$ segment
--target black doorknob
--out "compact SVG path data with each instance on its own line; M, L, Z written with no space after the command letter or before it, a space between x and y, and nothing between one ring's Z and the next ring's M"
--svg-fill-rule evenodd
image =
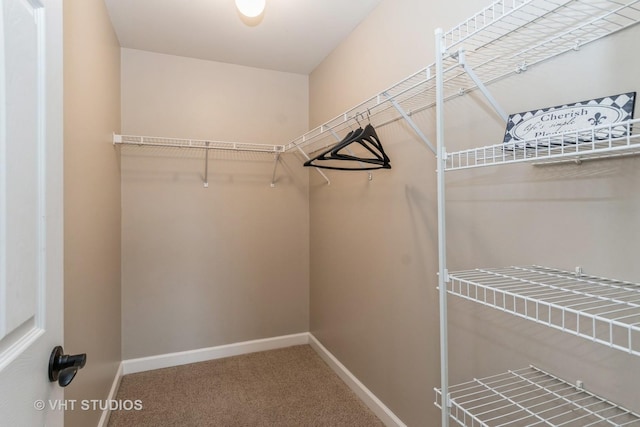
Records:
M86 361L86 354L70 355L65 355L62 346L56 346L53 350L50 357L48 372L50 382L58 381L58 382L61 387L65 387L70 384L79 369L84 368Z

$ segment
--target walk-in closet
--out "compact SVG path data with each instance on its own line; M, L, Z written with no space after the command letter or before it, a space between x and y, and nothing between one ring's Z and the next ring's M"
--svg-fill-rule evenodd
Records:
M160 399L188 363L207 363L233 381L253 370L268 384L309 378L300 373L282 374L269 354L259 368L237 368L255 353L272 350L291 361L284 348L302 346L292 351L324 376L331 370L376 423L409 427L640 426L640 132L638 95L640 90L640 2L636 0L369 0L361 2L266 0L264 11L248 19L232 0L149 1L145 0L64 0L64 347L70 354L87 352L87 364L65 390L65 399L118 400L118 387L135 397L136 384L122 378L136 374L153 386L140 386ZM108 425L111 411L65 411L65 426ZM191 423L214 426L216 415L187 415ZM318 414L313 425L346 425L338 415L329 421ZM248 406L256 396L234 383ZM314 383L298 388L290 403L314 388ZM184 374L200 385L205 375L201 364L199 374ZM163 410L181 411L175 403L152 416L161 423ZM311 396L315 411L322 415L322 399ZM326 389L345 394L329 379ZM323 370L311 356L319 356L329 369ZM189 389L195 400L209 396ZM127 420L119 407L116 419ZM229 412L219 419L237 419Z

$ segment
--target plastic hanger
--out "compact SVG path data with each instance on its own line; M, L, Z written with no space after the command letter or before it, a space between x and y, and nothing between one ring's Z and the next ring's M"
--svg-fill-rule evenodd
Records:
M340 142L309 160L304 163L305 166L337 170L364 170L387 169L391 168L389 157L385 153L379 138L373 126L369 123L364 129L361 127L354 131L350 131ZM359 157L352 154L346 154L342 152L350 145L357 143L372 155L365 157ZM324 161L343 161L364 163L368 165L360 165L356 167L342 166L336 166L335 162L321 163Z
M384 164L390 161L384 150L374 127L369 123L362 131L347 144L336 147L331 151L331 158L338 160L350 160L366 162L377 164ZM353 143L357 143L366 149L374 157L357 157L351 154L346 154L339 152L349 145Z

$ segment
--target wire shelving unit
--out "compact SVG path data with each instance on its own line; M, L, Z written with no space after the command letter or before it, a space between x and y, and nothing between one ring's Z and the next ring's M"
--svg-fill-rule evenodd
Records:
M462 426L562 426L569 427L604 426L622 426L635 427L640 426L640 415L604 399L584 389L579 384L573 385L534 366L471 381L454 386L449 389L449 400L451 404L451 418ZM440 390L436 389L436 405L442 408L442 395Z
M473 90L479 90L500 117L506 122L508 117L485 85L524 71L532 66L569 52L640 22L640 0L499 0L448 31L436 30L435 97L438 168L437 172L441 374L436 404L442 411L441 426L446 427L451 419L464 426L582 426L640 425L640 416L533 367L450 387L448 369L447 295L451 294L635 355L640 355L640 285L616 280L594 277L542 267L514 267L502 269L480 269L450 273L447 267L445 193L445 173L456 170L516 163L540 164L640 154L640 120L632 120L529 140L497 144L450 153L446 151L444 133L444 102Z

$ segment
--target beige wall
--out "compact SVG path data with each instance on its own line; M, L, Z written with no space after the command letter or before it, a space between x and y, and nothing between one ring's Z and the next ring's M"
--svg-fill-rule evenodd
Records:
M397 122L376 129L392 162L392 170L375 171L371 183L364 172L330 172L331 186L326 186L316 173L310 171L311 249L311 332L377 396L409 426L436 426L440 417L433 403L433 387L439 383L438 313L436 285L437 259L437 236L434 156L404 123ZM452 25L486 5L487 1L425 2L414 0L384 0L376 10L310 76L310 120L315 126L381 91L434 61L434 31L436 27ZM431 140L435 142L435 133L428 113L414 117Z
M64 348L67 353L87 353L87 364L65 391L65 399L106 399L121 359L120 296L120 201L119 156L111 143L111 133L120 129L120 50L103 1L64 0L64 194L65 224L64 253L65 287ZM101 412L76 410L65 413L65 426L89 426L98 424Z
M209 156L209 188L203 188L204 152L175 149L122 147L123 277L123 355L125 359L175 352L308 331L309 282L308 203L307 172L295 156L283 155L277 168L275 189L270 187L275 157L270 153L211 152ZM122 111L123 133L184 138L195 138L283 145L308 128L308 77L141 51L122 49Z
M312 126L317 126L398 82L407 76L434 62L434 32L437 27L449 28L489 4L487 0L425 1L414 0L382 0L377 8L355 29L353 33L324 60L310 75L310 120Z
M402 121L377 128L394 169L376 172L371 183L364 173L332 172L330 187L316 173L310 171L311 261L311 332L409 426L434 426L439 424L439 411L433 405L433 388L439 385L436 198L434 157ZM587 272L640 282L640 268L633 258L640 235L639 208L640 158L632 158L548 167L516 166L447 174L449 264L452 269L537 263L571 270L581 264ZM451 381L458 382L534 363L570 380L583 379L588 388L640 411L638 388L640 360L470 303L452 299L450 303L451 351ZM486 5L487 1L426 3L416 0L386 1L310 76L311 125L318 125L433 61L434 27L453 25ZM636 27L607 41L589 46L547 65L533 67L522 75L491 85L496 97L507 111L515 112L639 89L638 60L628 55L640 33ZM499 143L505 127L476 92L447 103L446 137L448 150ZM435 142L433 110L413 116L422 129Z

